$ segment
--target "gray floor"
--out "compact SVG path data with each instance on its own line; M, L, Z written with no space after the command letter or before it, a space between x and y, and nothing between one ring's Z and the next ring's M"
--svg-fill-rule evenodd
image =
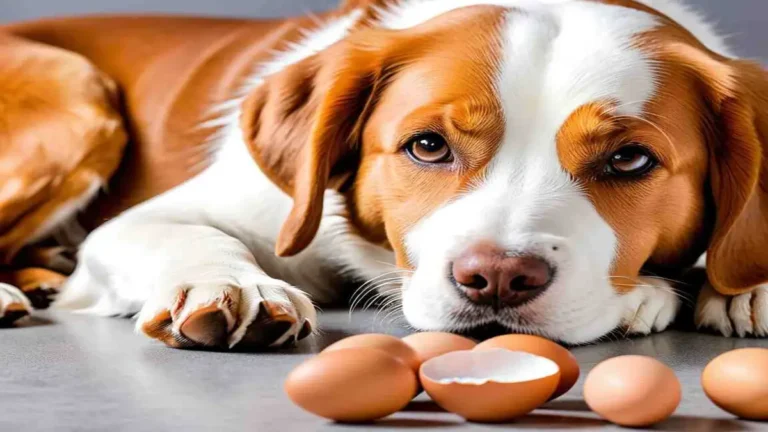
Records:
M512 424L491 426L465 423L458 417L438 410L422 396L409 409L372 425L354 426L333 424L303 412L291 404L282 391L282 380L294 366L322 347L349 334L376 331L405 334L399 326L382 324L383 318L372 313L356 313L350 318L346 311L322 314L323 336L294 350L278 353L219 353L173 350L134 334L130 320L72 315L61 313L44 313L22 328L0 329L0 365L0 431L204 431L265 431L449 430L536 429L561 430L614 428L587 411L581 397L581 382L567 395L543 409ZM658 426L657 430L713 431L768 430L768 424L738 421L709 402L700 389L699 378L702 367L720 352L746 346L768 346L768 341L730 339L691 333L667 332L652 337L611 342L573 349L585 372L602 359L629 353L651 355L674 367L684 387L683 402L673 418Z

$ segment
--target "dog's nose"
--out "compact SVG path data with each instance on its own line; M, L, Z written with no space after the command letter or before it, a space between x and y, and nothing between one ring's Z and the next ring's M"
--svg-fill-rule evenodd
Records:
M550 264L540 257L532 255L521 255L509 256L503 249L492 243L485 242L476 244L468 249L453 262L452 271L453 276L460 288L470 300L476 303L515 307L535 297L545 291L552 279L554 270Z

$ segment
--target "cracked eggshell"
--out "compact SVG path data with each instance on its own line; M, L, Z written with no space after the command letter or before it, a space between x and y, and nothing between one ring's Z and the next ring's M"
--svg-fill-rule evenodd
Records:
M470 350L474 348L477 344L475 341L455 334L442 332L422 332L412 334L403 338L402 341L411 347L416 353L422 363L433 358L453 351Z
M558 344L549 340L538 336L517 334L509 334L495 337L487 340L477 345L475 349L479 350L491 348L502 348L514 351L521 351L526 352L547 358L557 363L560 370L560 381L551 399L554 399L564 394L574 386L578 379L580 374L580 368L578 363L574 356L565 348Z
M361 347L355 347L324 352L302 363L289 374L284 385L285 392L293 402L302 408L316 415L340 422L366 422L390 415L402 409L409 403L417 389L417 376L410 367L396 358L378 349Z
M322 353L329 352L341 349L361 347L373 348L381 350L395 357L403 362L410 367L417 374L421 363L417 354L410 346L398 338L387 334L361 334L345 338L327 347Z
M457 351L433 358L422 364L420 371L421 383L428 394L438 405L471 421L486 422L501 422L510 420L528 413L547 401L554 391L559 381L560 373L556 363L546 358L528 353L511 351L503 349L489 349L485 350Z
M764 421L768 420L768 349L762 348L745 348L730 351L720 355L711 361L704 369L701 379L703 390L713 403L722 409L741 418Z

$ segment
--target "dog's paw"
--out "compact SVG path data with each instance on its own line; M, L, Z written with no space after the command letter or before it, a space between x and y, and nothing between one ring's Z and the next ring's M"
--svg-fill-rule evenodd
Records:
M306 294L282 281L265 277L257 283L237 285L222 283L197 283L185 285L169 291L160 291L146 303L139 314L137 327L140 331L173 347L186 348L223 348L256 349L291 346L312 333L316 322L315 309Z
M649 277L641 277L637 279L639 284L631 291L623 295L624 309L622 324L628 334L648 334L665 330L674 320L681 306L681 300L669 283L661 279Z
M728 337L732 336L734 333L740 337L751 335L761 337L768 337L768 287L757 287L752 292L734 296L725 296L718 293L712 286L706 283L700 292L697 301L694 319L698 329L706 328L714 330Z
M37 268L27 268L14 271L11 274L11 285L16 286L20 289L29 300L35 309L44 309L50 306L67 279L64 275L47 269Z
M31 314L32 307L29 301L21 290L11 285L4 283L0 283L0 327L6 327L11 325L20 319L25 317Z

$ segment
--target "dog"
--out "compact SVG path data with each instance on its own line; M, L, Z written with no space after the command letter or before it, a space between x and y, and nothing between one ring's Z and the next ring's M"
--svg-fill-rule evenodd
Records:
M0 29L1 209L3 276L0 305L7 323L29 314L32 300L59 290L58 307L103 315L136 317L138 331L175 348L258 348L288 346L316 332L316 305L338 300L346 283L366 283L363 288L392 299L414 329L459 332L492 325L575 344L594 342L619 327L638 335L666 329L680 311L681 299L674 279L704 259L708 279L696 298L695 325L730 336L768 336L768 256L763 242L768 236L768 158L768 76L758 64L738 59L700 15L676 0L366 0L345 2L336 10L314 17L262 21L161 17L101 17L60 19L8 25ZM76 267L68 278L56 271L73 265L66 252L77 249Z

